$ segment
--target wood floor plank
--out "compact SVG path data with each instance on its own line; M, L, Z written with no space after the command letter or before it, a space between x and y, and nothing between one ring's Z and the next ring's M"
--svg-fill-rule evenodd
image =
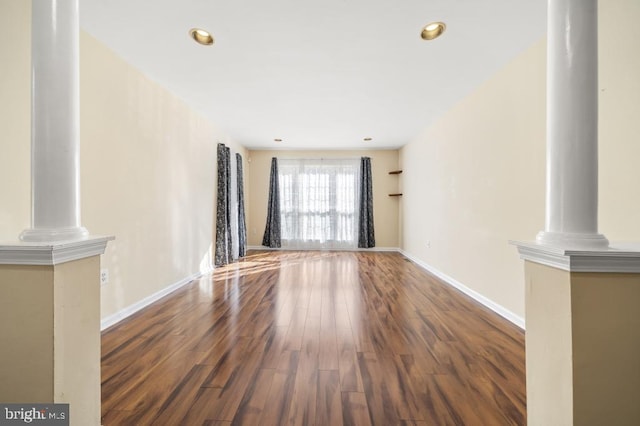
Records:
M308 307L304 307L300 306L295 308L293 315L285 336L285 340L283 346L285 350L300 350L302 346L302 338L304 331L305 325L308 315Z
M160 425L172 425L179 424L183 418L187 416L190 409L203 382L211 372L213 368L212 366L196 364L176 387L166 399L159 409L153 423Z
M360 392L342 392L343 425L348 426L367 426L372 424L369 414L369 410L367 404L367 400L365 394Z
M368 404L369 415L373 424L380 425L387 425L396 424L400 421L393 405L385 379L385 375L383 367L378 361L376 354L372 352L359 352L358 357L359 367L362 375L364 391Z
M264 342L256 341L249 345L242 364L238 364L231 375L220 393L218 400L214 402L215 407L212 411L214 416L213 419L218 420L232 421L236 414L239 406L247 390L251 388L257 377L259 372L259 367L265 346Z
M335 315L335 291L332 292L326 285L322 290L321 305L320 327L321 331L320 338L319 369L324 370L339 370L337 339L337 335Z
M340 328L337 333L339 358L339 366L341 389L344 392L363 392L362 378L358 364L357 354L352 332L350 328Z
M205 387L215 387L224 388L232 376L236 375L239 369L243 368L243 359L247 353L249 345L254 343L253 338L247 337L240 337L238 340L237 346L230 351L225 351L215 364L212 365L212 369L202 386ZM207 364L209 362L203 359L203 364Z
M113 408L119 409L140 411L142 407L159 406L163 397L186 375L193 365L202 358L202 354L177 348L172 351L156 345L141 356L130 361L128 365L120 365L121 373L102 382L102 394L112 396L103 401L102 409L104 413Z
M481 405L488 413L483 415L483 420L492 416L497 419L501 424L518 425L522 425L526 424L526 418L524 414L523 406L519 406L517 400L508 397L504 391L491 380L476 379L470 382L468 388L475 399L483 401Z
M261 369L258 373L256 380L245 393L232 423L234 425L248 425L246 426L256 425L260 423L269 395L274 377L275 369Z
M288 419L294 390L296 373L298 369L299 351L285 351L274 374L268 397L263 414L261 418L261 423L273 425L284 425Z
M418 394L416 390L410 376L404 374L404 366L400 355L390 354L385 356L378 354L378 358L383 366L385 382L390 395L391 402L396 411L397 415L400 420L422 420L423 416L421 412Z
M365 252L250 252L242 261L216 269L213 274L198 279L102 333L102 424L113 425L305 425L521 425L526 423L524 332L397 253Z
M219 402L221 398L222 388L214 388L200 387L191 406L189 411L183 419L182 424L187 425L222 424L223 421L214 420L218 415L220 408ZM107 424L103 424L103 426L107 426Z
M288 328L288 326L278 326L271 329L271 332L265 335L266 341L264 356L261 363L261 368L266 369L275 369L279 361L281 354L284 350Z
M132 419L136 413L131 411L115 410L109 410L106 414L102 416L101 424L105 424L117 426L124 426L133 424Z
M306 322L303 339L304 343L299 356L298 369L296 374L291 403L289 410L288 424L292 425L315 426L316 412L317 386L319 367L320 323L312 319Z
M343 424L343 418L342 401L340 387L340 376L338 370L321 370L318 377L317 392L316 425L326 425L339 426Z
M480 424L483 423L465 423L465 421L459 412L459 404L464 401L455 401L456 394L451 395L445 390L449 387L456 387L449 385L446 381L450 377L439 375L430 375L425 377L425 385L424 392L421 397L423 409L427 411L426 421L430 424L447 426L451 425ZM443 377L446 383L443 385L441 380L437 379Z
M121 402L121 406L136 413L131 424L149 424L153 420L164 403L169 399L171 394L178 388L188 374L201 358L201 354L185 350L177 351L157 365L148 366L149 373L144 380L136 381L136 385L129 391L123 394L124 398Z

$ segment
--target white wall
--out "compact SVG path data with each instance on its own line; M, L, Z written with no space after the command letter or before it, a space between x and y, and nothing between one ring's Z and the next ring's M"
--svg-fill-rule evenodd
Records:
M545 40L540 40L445 114L402 149L400 159L403 170L404 202L402 215L403 247L411 255L493 301L520 317L524 317L524 284L523 267L515 248L508 245L507 240L532 240L544 226L545 144ZM640 239L640 196L636 183L640 181L640 170L637 166L640 155L640 119L640 31L636 23L640 18L640 2L633 0L619 0L600 4L600 230L611 240Z

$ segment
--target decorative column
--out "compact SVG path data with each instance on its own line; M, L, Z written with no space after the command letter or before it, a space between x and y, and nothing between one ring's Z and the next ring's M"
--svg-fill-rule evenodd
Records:
M32 1L32 107L31 158L32 200L31 229L25 230L20 236L20 240L38 242L72 240L86 237L88 232L80 223L79 148L79 31L78 0Z
M582 248L603 248L608 246L608 240L598 232L597 214L598 200L598 69L597 0L549 0L548 6L547 77L547 158L546 201L546 228L536 237L541 243Z
M532 426L567 425L640 424L640 367L640 317L637 312L637 303L640 298L640 244L623 245L614 243L610 245L605 237L598 233L597 220L598 153L597 148L598 101L597 76L597 0L548 0L547 126L547 177L546 226L534 242L516 242L521 258L525 260L525 302L527 389L527 424Z
M21 242L0 245L0 358L3 364L0 370L0 402L20 404L43 403L69 403L69 419L72 426L100 426L100 257L112 237L90 236L80 224L79 167L79 91L78 0L33 0L32 5L32 138L31 142L32 198L31 228L21 234Z

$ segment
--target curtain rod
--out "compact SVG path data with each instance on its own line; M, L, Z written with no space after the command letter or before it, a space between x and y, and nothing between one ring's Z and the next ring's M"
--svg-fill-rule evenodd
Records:
M277 159L286 160L322 160L359 160L364 157L327 157L329 158L322 157L318 158L318 157L313 158L287 157L276 157Z

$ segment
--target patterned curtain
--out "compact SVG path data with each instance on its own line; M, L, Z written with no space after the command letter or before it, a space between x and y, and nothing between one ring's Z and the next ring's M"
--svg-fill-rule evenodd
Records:
M359 220L359 225L358 248L368 248L375 247L374 223L373 214L372 176L371 171L371 158L362 156L361 161L360 203Z
M281 228L280 205L279 194L278 171L278 164L277 160L274 156L272 159L270 177L269 195L267 219L262 245L273 248L281 248Z
M244 257L246 253L247 236L246 229L246 225L244 203L243 176L242 156L238 153L236 153L237 177L237 190L238 212L238 231L239 253L239 257Z
M230 149L223 144L218 144L217 149L217 197L216 220L216 230L215 257L214 262L216 266L220 266L228 264L232 259L232 254L230 208L230 199L229 195L230 187Z

